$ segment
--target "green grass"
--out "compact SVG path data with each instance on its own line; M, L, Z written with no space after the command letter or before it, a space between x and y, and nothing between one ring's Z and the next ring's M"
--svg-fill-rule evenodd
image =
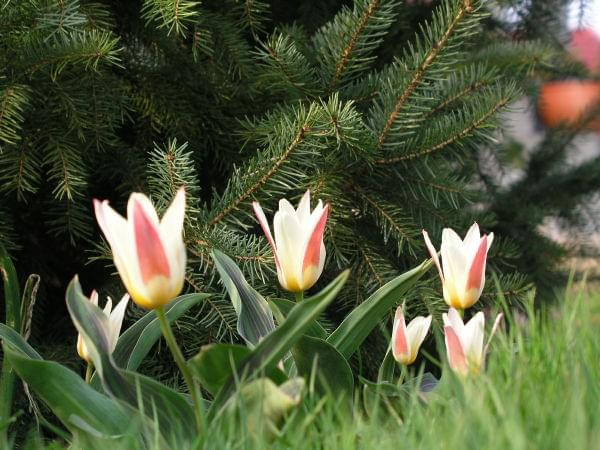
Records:
M531 307L526 314L509 314L504 331L494 338L485 372L475 379L459 380L447 370L438 387L423 399L416 388L408 388L401 397L379 403L378 407L365 410L361 394L353 407L349 402L311 398L290 417L280 430L266 438L255 422L251 430L247 425L253 416L242 416L240 422L214 425L207 433L206 448L241 448L390 449L600 449L600 295L569 293L564 302L549 309L534 312Z

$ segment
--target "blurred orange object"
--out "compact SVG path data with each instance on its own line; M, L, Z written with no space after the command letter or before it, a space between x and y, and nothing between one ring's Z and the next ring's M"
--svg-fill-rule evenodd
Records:
M547 82L541 87L538 102L538 109L543 122L547 127L569 126L576 125L588 110L600 105L600 82L594 81L587 81L569 80L567 81L561 81ZM595 131L600 131L600 117L588 124L587 129Z

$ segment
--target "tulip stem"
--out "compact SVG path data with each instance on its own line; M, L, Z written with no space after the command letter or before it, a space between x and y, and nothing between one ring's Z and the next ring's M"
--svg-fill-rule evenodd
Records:
M85 382L86 384L90 384L93 373L93 364L92 362L88 362L86 369L85 378Z
M297 303L299 303L303 301L304 296L304 292L302 291L295 293L295 299Z
M157 307L155 311L160 323L161 329L169 348L182 374L187 386L192 399L198 433L201 434L203 429L204 421L202 415L202 405L200 401L200 395L195 384L184 357L177 343L172 331L170 324L167 319L163 307Z

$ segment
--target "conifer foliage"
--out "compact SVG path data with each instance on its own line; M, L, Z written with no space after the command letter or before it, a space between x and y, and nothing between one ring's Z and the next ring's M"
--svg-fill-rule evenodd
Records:
M109 198L118 210L131 190L144 191L163 209L182 184L187 192L186 240L189 258L188 290L222 293L209 252L216 248L232 257L258 289L274 276L273 256L252 215L251 201L260 201L268 215L282 196L297 200L306 189L332 206L325 238L328 255L322 286L347 266L353 271L336 308L339 312L360 302L381 284L427 257L420 230L427 228L435 241L445 225L464 231L476 219L485 230L493 230L496 218L485 209L490 200L476 182L478 154L496 138L501 114L516 97L528 71L551 52L546 46L532 42L522 45L509 42L501 50L482 35L491 26L485 2L474 0L442 0L425 7L393 0L360 0L323 3L326 19L320 23L277 21L280 2L228 0L217 2L150 0L136 2L69 0L8 0L0 8L0 211L13 211L0 218L1 239L32 250L15 236L15 227L42 228L75 246L79 253L93 249L97 257L108 253L92 242L99 240L91 209L91 196ZM181 321L188 348L194 349L206 339L236 339L234 311L227 297L220 293L207 300L193 318ZM491 268L512 301L528 288L524 277L511 271L520 249L500 236L490 255ZM443 304L440 293L424 285L410 294L409 315L425 310L440 312ZM427 19L416 24L405 20L418 8ZM262 292L267 296L283 296L283 292ZM533 58L518 58L526 49Z

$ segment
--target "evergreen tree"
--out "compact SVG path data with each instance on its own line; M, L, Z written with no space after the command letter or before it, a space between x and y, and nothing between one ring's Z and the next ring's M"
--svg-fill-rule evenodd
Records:
M228 0L204 4L188 0L146 0L139 2L68 0L4 1L0 16L0 217L0 235L18 255L21 273L40 272L47 291L39 307L50 311L61 303L66 279L83 270L89 287L123 290L98 264L81 269L91 254L96 260L108 257L108 246L101 245L91 206L91 197L108 198L121 212L129 191L146 191L163 210L180 185L189 193L186 237L189 259L188 290L216 293L196 312L179 322L188 353L209 340L236 339L234 310L219 284L209 253L215 247L231 256L265 297L284 295L265 286L274 286L274 258L252 215L251 202L257 200L271 212L281 197L297 200L307 188L332 206L325 239L329 258L319 287L350 266L352 277L327 320L336 321L388 280L427 257L420 231L426 228L437 243L445 226L465 231L474 220L500 236L491 249L490 265L509 301L516 302L529 288L527 273L548 262L521 258L526 237L517 233L511 215L521 194L517 186L509 195L490 188L480 164L481 151L495 151L503 111L528 88L531 77L576 72L576 66L563 60L559 41L514 40L514 32L479 0L445 0L419 3L390 0L303 2L293 8L285 1ZM409 294L409 315L426 310L439 314L445 307L433 273L431 280ZM497 2L521 6L524 30L538 13L527 1ZM525 211L520 217L529 230L554 208L541 204L535 218ZM495 296L494 277L490 277L482 305ZM585 193L597 189L599 181L590 174ZM552 180L542 175L537 194ZM386 343L374 335L372 345L379 349ZM160 371L159 354L149 370ZM530 31L526 38L545 37Z

